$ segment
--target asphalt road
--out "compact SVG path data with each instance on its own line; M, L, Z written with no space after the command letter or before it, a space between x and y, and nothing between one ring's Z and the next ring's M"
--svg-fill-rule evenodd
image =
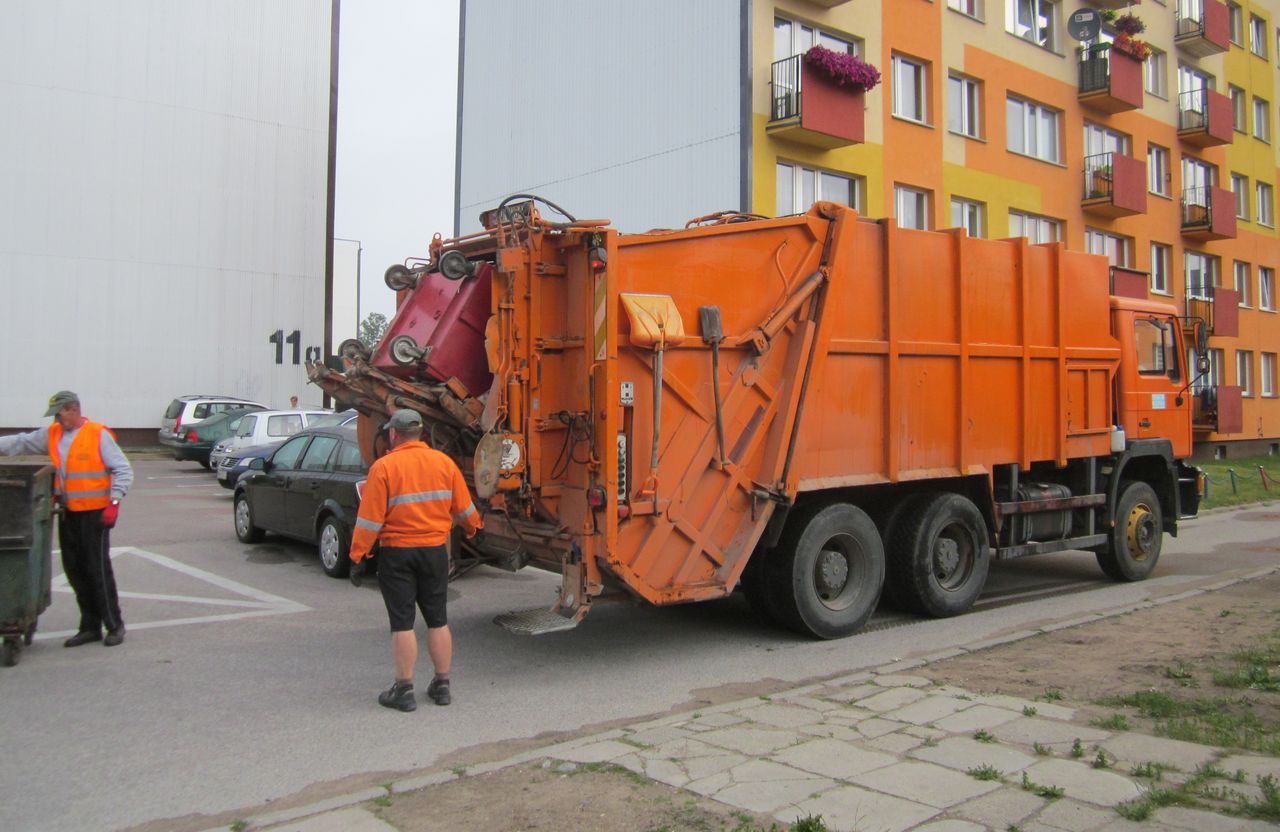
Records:
M78 622L73 596L62 588L41 620L38 639L15 668L0 668L0 785L0 830L112 829L195 813L217 813L288 797L314 784L388 781L391 774L425 767L460 749L662 712L731 687L830 676L1204 584L1280 564L1280 507L1208 515L1185 525L1180 539L1168 542L1154 578L1138 585L1106 582L1089 553L1066 553L997 565L977 611L945 622L879 616L865 633L834 642L806 641L757 622L742 598L662 610L618 603L597 608L577 630L536 638L512 636L491 623L496 613L551 604L558 578L542 573L477 569L453 585L450 616L455 636L454 705L403 714L380 708L374 697L392 678L384 610L375 584L358 589L323 575L312 547L271 537L259 545L241 545L233 535L230 494L194 464L144 459L111 541L129 637L119 648L60 646Z

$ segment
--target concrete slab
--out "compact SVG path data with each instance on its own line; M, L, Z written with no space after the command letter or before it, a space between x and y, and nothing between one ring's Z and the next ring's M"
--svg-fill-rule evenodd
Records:
M663 743L688 737L689 733L681 728L673 726L663 726L628 734L618 740L627 743L637 743L644 746L655 746Z
M837 786L834 781L768 761L752 761L730 771L735 784L714 793L714 799L729 805L757 812L771 812L794 805Z
M800 729L801 733L810 736L831 738L848 741L863 741L867 739L854 728L839 724L821 723L815 725L805 726Z
M933 686L933 681L925 677L902 674L886 674L873 677L872 682L881 687L898 687L929 688Z
M821 815L828 828L834 832L852 832L856 830L877 830L881 832L901 832L915 828L938 813L935 808L853 786L845 786L827 792L798 804L795 808L775 815L782 823L790 824L807 815Z
M858 722L854 727L864 736L871 739L901 730L907 727L906 723L877 718L870 718Z
M927 725L972 706L972 702L952 697L931 695L921 700L901 708L885 713L884 718L917 725Z
M863 699L883 692L883 689L875 685L867 683L862 683L851 686L834 688L822 694L823 698L838 702L849 703L856 702Z
M952 715L935 721L933 727L951 733L961 733L968 734L981 730L988 730L1021 717L1020 712L991 706L978 704Z
M444 771L418 776L396 781L391 784L391 794L398 794L417 790L431 786L438 785L458 779L458 775L450 771Z
M858 701L858 706L882 714L903 707L924 698L926 694L920 690L908 687L888 688Z
M820 712L800 706L771 703L738 711L738 714L750 721L779 728L785 728L790 729L822 722L822 716Z
M397 832L394 827L362 808L353 807L330 812L280 826L271 827L271 832Z
M1230 774L1240 770L1244 771L1254 779L1264 776L1269 775L1280 779L1280 758L1272 757L1263 757L1255 755L1231 755L1218 762L1219 767Z
M966 802L949 810L949 814L977 822L995 830L1004 830L1012 826L1019 826L1028 818L1037 812L1046 804L1045 800L1016 787L1004 787L999 790Z
M293 822L333 812L337 810L355 807L359 804L389 794L385 789L378 787L372 787L359 791L337 796L311 804L276 811L257 816L251 819L251 826L259 829Z
M847 780L855 776L871 770L895 764L898 758L894 755L863 749L853 744L833 739L818 739L793 746L773 755L773 759L806 771L832 778Z
M1036 821L1051 827L1069 832L1087 832L1111 821L1115 816L1114 810L1105 810L1095 806L1090 806L1071 799L1052 800L1036 818Z
M559 759L580 763L596 763L607 762L637 751L637 747L615 740L606 740L565 750L553 756Z
M1272 832L1276 829L1275 825L1262 821L1253 821L1241 818L1235 818L1201 810L1178 807L1168 807L1157 810L1149 822L1163 828L1182 830L1190 830L1194 832L1251 832L1265 830Z
M1036 715L1041 717L1066 721L1072 720L1076 714L1074 709L1046 702L1041 702L1015 697L997 694L975 696L975 702L979 704L985 704L1014 711L1027 716L1026 709L1034 709Z
M639 751L640 756L649 759L684 759L723 755L723 749L702 742L694 738L683 738L673 740Z
M1070 745L1076 738L1087 744L1100 743L1108 739L1113 735L1105 731L1087 726L1065 723L1037 717L1024 717L1020 716L1016 719L991 727L990 732L1002 742L1030 745L1037 742L1043 745L1050 746Z
M715 756L697 757L677 761L687 773L691 781L706 779L718 774L727 772L731 769L748 761L748 757L737 754L720 754Z
M917 827L916 832L985 832L986 828L980 824L960 820L948 819L928 823Z
M806 708L823 713L839 708L841 704L831 701L817 698L813 695L797 696L792 696L788 695L782 699L784 703Z
M909 757L944 766L955 771L964 772L985 765L991 766L1006 775L1015 774L1035 763L1036 758L1014 749L997 744L979 742L967 737L950 737L939 742L934 746L920 747L910 752Z
M733 713L707 713L696 717L685 723L685 727L699 726L713 728L726 727L744 722L745 718Z
M958 804L1000 788L998 783L978 780L945 767L926 762L908 761L870 771L850 778L856 784L915 802L936 807L940 809Z
M913 659L901 659L888 664L873 668L873 673L877 675L884 675L897 674L922 667L925 663L924 658L915 658Z
M1004 635L970 643L965 645L970 652L977 651L1007 644L1023 640L1041 634L1036 630L1023 630Z
M902 755L924 744L924 740L920 738L911 736L901 732L895 732L873 739L867 740L866 745L870 748L887 752L898 755Z
M1218 750L1209 746L1134 733L1124 732L1100 743L1101 747L1117 761L1136 764L1147 762L1157 762L1174 765L1183 771L1189 772L1216 758Z
M686 790L709 797L733 785L732 778L727 769L705 777L693 780L683 786Z
M870 671L861 671L828 680L824 683L830 687L837 687L855 685L864 683L871 679L873 675Z
M744 725L734 726L700 734L698 740L753 757L765 756L794 743L797 736L794 732L780 729Z
M910 726L902 730L905 734L927 740L940 740L948 736L946 732L935 728L920 726Z
M1107 770L1092 768L1089 764L1068 760L1051 759L1039 762L1025 770L1030 780L1038 784L1059 787L1063 789L1068 797L1102 806L1113 806L1140 797L1142 792L1136 783L1123 776Z

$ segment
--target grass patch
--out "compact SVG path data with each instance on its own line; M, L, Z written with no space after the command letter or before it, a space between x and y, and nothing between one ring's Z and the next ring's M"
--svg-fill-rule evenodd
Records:
M995 740L994 736L984 729L981 729L973 734L973 739L979 742L986 743L993 743Z
M1029 705L1023 707L1022 712L1023 715L1029 717L1033 717L1038 714L1038 710L1036 707Z
M1142 822L1148 820L1154 812L1155 806L1146 800L1142 799L1138 799L1117 805L1116 810L1118 814L1125 819L1134 822Z
M1207 497L1201 501L1201 508L1242 505L1276 499L1280 494L1263 489L1258 469L1261 465L1271 478L1280 479L1280 460L1269 456L1256 456L1227 460L1204 461L1195 463L1210 477ZM1234 470L1236 477L1236 488L1233 494L1230 470Z
M1052 756L1052 751L1046 746L1038 742L1033 742L1033 751L1039 756Z
M984 764L980 766L968 769L966 773L975 779L982 781L995 781L999 782L1003 780L1003 775L1000 770L988 764Z
M1167 788L1153 788L1146 791L1141 799L1116 806L1116 810L1123 817L1132 821L1147 820L1157 808L1173 806L1208 809L1226 814L1274 822L1280 821L1280 784L1274 776L1269 775L1258 778L1260 797L1255 799L1231 788L1214 785L1215 779L1242 783L1238 772L1229 776L1213 762L1201 766L1183 785ZM1171 767L1153 763L1146 763L1146 772L1155 774L1157 780L1161 773ZM1141 773L1142 765L1131 772L1140 776L1149 776Z
M1127 718L1121 713L1114 713L1108 717L1103 719L1096 719L1091 722L1092 725L1106 730L1121 731L1126 731L1130 729L1130 724Z
M1190 669L1182 661L1177 661L1172 665L1163 669L1164 677L1172 681L1180 687L1197 687L1198 684Z
M1070 756L1073 758L1078 759L1084 756L1084 749L1083 744L1080 738L1076 738L1073 742L1070 752Z
M1105 752L1101 749L1099 749L1092 763L1092 767L1096 769L1105 769L1109 768L1111 764Z
M1064 789L1060 787L1043 785L1030 780L1026 772L1022 772L1021 788L1038 796L1050 800L1055 800L1062 797L1065 793Z
M1149 779L1158 782L1162 780L1165 772L1170 771L1178 771L1177 767L1168 764L1157 762L1149 761L1141 764L1133 768L1130 773L1134 776Z
M1047 689L1042 698L1047 701L1060 701L1063 699L1063 695L1061 691L1056 689Z
M248 827L248 821L241 819L239 819L230 824L229 828L230 832L244 832Z
M1246 689L1271 692L1280 691L1280 649L1244 650L1231 655L1230 659L1236 666L1227 670L1215 670L1212 675L1213 683L1220 687L1231 689Z

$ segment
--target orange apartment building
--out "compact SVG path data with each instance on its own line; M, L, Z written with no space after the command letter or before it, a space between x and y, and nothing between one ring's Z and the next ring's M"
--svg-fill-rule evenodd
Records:
M1280 244L1276 233L1277 75L1280 71L1280 3L1212 0L1079 0L788 0L750 5L752 69L751 210L772 216L802 211L816 198L848 202L871 216L893 216L900 225L927 228L965 227L972 236L995 238L1026 235L1034 242L1057 241L1110 258L1115 294L1168 299L1187 317L1204 319L1210 334L1211 370L1192 384L1198 456L1280 453L1280 326L1276 297ZM814 45L858 55L881 70L882 84L865 93L819 81L801 56ZM1151 52L1145 61L1112 46L1116 31L1105 22L1097 40L1077 42L1067 28L1080 8L1139 17Z

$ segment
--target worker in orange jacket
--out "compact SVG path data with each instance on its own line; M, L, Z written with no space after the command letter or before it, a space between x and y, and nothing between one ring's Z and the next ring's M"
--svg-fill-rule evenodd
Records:
M435 672L426 694L436 705L449 705L452 640L446 613L449 561L446 544L455 520L465 529L468 539L483 527L462 474L451 458L422 442L422 416L413 410L396 410L387 424L392 450L372 464L363 493L350 551L352 583L360 585L371 547L380 539L378 578L390 621L392 654L396 673L394 684L377 698L381 705L403 711L416 710L413 676L418 650L414 629L415 603L421 610L427 626L427 649Z

